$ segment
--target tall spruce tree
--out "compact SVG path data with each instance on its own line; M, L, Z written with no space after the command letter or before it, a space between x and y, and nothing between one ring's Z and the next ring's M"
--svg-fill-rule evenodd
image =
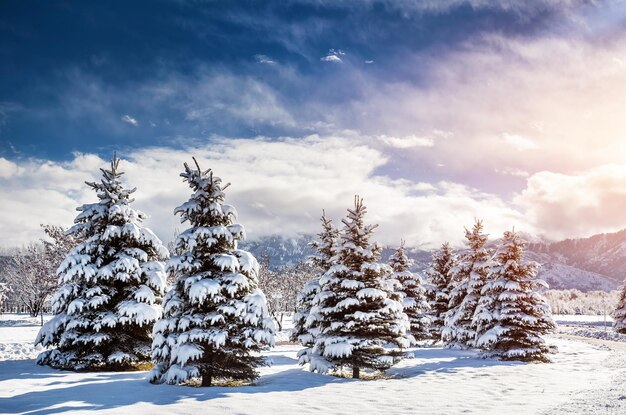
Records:
M411 272L409 269L413 262L407 257L404 245L404 241L402 241L400 246L392 255L389 260L389 265L393 271L391 278L398 282L395 290L401 294L404 313L408 316L410 323L410 333L415 341L424 340L430 337L429 327L430 325L430 308L426 296L426 292L422 284L420 277Z
M441 339L443 329L445 325L445 315L448 311L449 302L452 277L452 272L456 265L456 257L448 242L442 244L441 248L432 254L432 261L427 273L430 290L427 294L429 299L430 310L431 319L430 332L433 338L437 340Z
M525 243L514 231L507 231L501 240L494 256L495 265L492 267L489 281L483 286L481 298L474 317L474 324L477 328L475 346L488 350L490 355L506 360L535 361L548 361L549 348L542 337L556 327L551 315L550 308L545 299L537 290L544 288L548 288L547 284L536 277L538 264L534 262L523 262Z
M83 242L74 247L60 265L57 272L61 286L52 299L54 316L39 332L35 343L55 347L40 354L36 360L39 364L66 369L105 369L122 370L136 368L139 364L149 362L152 325L161 315L161 300L165 286L165 273L163 261L169 257L168 251L161 242L148 228L141 227L146 215L130 206L133 201L130 196L136 189L125 189L121 181L120 160L115 155L108 170L102 169L103 177L101 182L86 182L97 194L99 202L82 206L76 209L80 212L69 232Z
M616 308L612 314L613 320L613 327L615 331L619 333L626 334L626 281L621 290L620 297Z
M201 170L194 158L195 168L184 165L185 170L181 175L194 192L190 199L174 210L181 215L181 222L190 222L190 227L176 238L176 249L183 254L172 257L167 266L168 272L177 276L175 284L167 294L164 303L164 316L155 324L152 354L155 366L150 375L151 383L182 383L201 377L201 386L211 386L216 379L253 380L258 376L256 368L264 364L264 359L257 352L274 343L274 325L268 313L264 294L257 286L258 262L251 253L237 248L237 241L245 239L244 227L234 222L237 217L235 209L224 203L226 185L209 170Z
M481 297L481 291L488 278L491 252L486 246L487 235L482 233L483 229L482 221L477 220L471 231L466 229L466 238L467 250L462 255L459 263L452 271L453 275L448 308L445 318L445 326L442 333L443 340L451 347L474 347L476 328L473 319L476 308Z
M337 247L339 232L333 225L331 220L327 218L323 210L321 219L322 230L318 235L318 239L313 241L309 244L316 252L308 258L308 262L316 268L317 276L306 283L298 297L297 304L297 309L293 319L294 327L291 333L291 340L300 343L304 348L298 352L299 361L300 365L309 364L311 370L323 372L328 365L326 361L312 352L315 340L319 333L318 321L319 317L319 309L313 306L313 300L320 290L319 278L334 264Z
M392 271L389 266L377 262L380 255L380 248L376 245L372 245L369 240L376 226L366 225L364 221L366 209L361 198L356 195L354 209L349 209L347 218L342 221L344 225L340 236L341 240L336 263L320 279L321 290L314 299L314 304L319 308L319 335L315 340L314 352L326 359L334 367L352 367L353 378L359 378L361 369L386 370L401 359L402 351L398 349L410 346L410 324L396 293L389 289L388 279ZM388 348L393 344L396 348Z

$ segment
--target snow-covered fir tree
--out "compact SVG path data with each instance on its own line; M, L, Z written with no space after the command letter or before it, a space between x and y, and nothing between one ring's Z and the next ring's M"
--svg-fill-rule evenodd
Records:
M456 265L456 257L448 242L442 244L441 248L432 254L432 262L427 272L429 290L427 294L429 300L431 321L429 330L433 338L437 340L441 340L442 331L445 324L445 313L447 313L450 298L449 294L451 287L452 271Z
M613 320L613 327L615 331L619 333L626 334L626 281L622 287L617 307L612 314Z
M419 277L409 270L413 262L407 257L403 240L400 246L392 255L389 259L389 265L393 271L391 278L397 282L395 289L401 295L404 313L408 316L410 323L410 333L415 341L424 340L430 337L429 327L430 325L430 308L426 296L426 292Z
M403 353L400 349L410 346L410 324L397 294L389 289L388 279L392 271L388 265L378 263L380 248L369 241L376 226L366 225L364 221L366 209L361 198L356 196L354 209L349 209L347 218L342 221L344 225L340 235L341 242L336 257L336 262L320 279L320 291L314 299L314 305L318 307L320 332L315 341L314 352L328 361L332 368L351 367L353 378L359 378L361 369L385 370L400 360ZM323 368L316 368L321 372Z
M216 379L253 380L258 376L256 368L266 363L259 353L263 348L274 345L274 325L268 313L264 294L258 287L257 277L259 266L254 256L248 252L237 248L237 242L246 238L243 226L235 222L237 215L233 207L224 203L226 185L209 170L202 171L196 161L194 169L184 164L185 171L181 175L194 192L189 200L175 209L175 213L180 214L182 223L189 222L190 226L177 237L175 244L181 254L172 257L167 266L168 272L177 275L177 280L164 299L164 316L154 326L152 355L155 366L150 375L150 382L158 383L181 384L200 378L202 386L211 386Z
M476 346L488 350L490 355L505 360L538 361L548 361L549 349L542 336L556 328L546 299L537 291L548 287L546 283L536 277L538 267L537 263L523 261L525 242L513 231L507 231L499 243L494 258L494 264L490 271L490 280L483 286L481 298L474 317L474 326L476 326Z
M313 306L313 300L320 290L319 278L334 264L339 233L323 210L321 219L322 230L318 235L318 239L313 241L309 245L317 251L308 258L308 262L316 269L317 276L306 283L297 299L297 308L293 318L294 327L291 333L291 340L300 343L304 348L298 354L300 365L309 364L312 371L316 371L329 365L321 357L311 353L319 332L318 322L319 316L319 308Z
M449 297L448 311L445 316L445 326L442 332L442 339L449 347L474 347L476 328L473 321L475 311L481 296L482 289L488 278L491 253L486 246L487 235L482 233L483 229L482 221L477 220L471 231L466 229L466 238L467 250L463 253L457 266L452 269L452 286Z
M136 368L140 364L149 362L152 326L161 315L161 300L165 285L165 271L163 262L170 254L153 232L141 225L146 215L131 207L133 189L126 189L122 184L118 157L114 156L109 169L102 169L103 177L101 182L86 182L97 194L100 201L77 208L80 213L69 233L83 241L71 250L58 269L60 287L52 299L54 317L43 326L36 339L36 344L54 348L39 354L37 363L65 369L107 369L120 370Z

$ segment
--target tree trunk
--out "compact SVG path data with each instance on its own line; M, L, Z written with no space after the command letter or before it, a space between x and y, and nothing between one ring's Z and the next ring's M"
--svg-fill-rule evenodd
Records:
M282 327L281 320L280 321L275 313L270 314L272 315L275 322L277 323L278 327L278 331L282 331Z
M355 366L353 366L353 369L352 378L357 379L361 378L360 377L360 371L359 367Z
M209 387L212 386L212 377L211 373L204 373L202 376L202 381L201 386L205 387Z

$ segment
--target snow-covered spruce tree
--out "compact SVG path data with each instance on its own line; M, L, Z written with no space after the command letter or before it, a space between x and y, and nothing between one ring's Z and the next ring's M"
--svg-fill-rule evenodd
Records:
M194 170L185 163L185 170L181 175L193 191L191 198L174 211L181 216L181 222L190 222L190 227L177 237L176 247L183 254L172 257L167 266L168 272L179 276L164 301L164 315L154 326L152 355L155 366L150 375L150 382L178 384L201 378L201 386L211 386L215 379L254 380L258 375L256 368L264 364L264 360L257 352L274 344L274 325L268 313L264 294L257 286L258 262L250 252L237 249L237 242L245 238L244 227L236 222L237 214L233 207L224 203L226 185L209 170L202 171L196 161Z
M315 341L313 352L327 360L335 368L347 366L352 368L352 378L359 378L361 368L385 370L400 360L403 353L401 349L410 346L410 324L397 294L389 289L388 280L392 272L390 266L376 262L380 255L380 248L369 241L375 227L364 223L366 209L361 198L356 195L354 209L348 209L348 217L342 221L344 225L340 236L341 240L336 257L336 262L320 279L320 290L313 302L319 311L319 319L317 323L320 331Z
M456 257L448 242L442 244L441 248L433 253L431 264L427 272L430 290L427 294L429 299L431 321L430 330L431 336L437 340L440 340L445 322L445 314L448 310L449 300L449 294L451 287L452 271L456 265Z
M494 256L495 265L491 269L489 281L482 288L482 296L474 317L474 324L477 328L475 346L488 350L490 355L505 360L536 361L548 361L549 348L541 337L556 327L551 315L550 308L545 299L537 290L547 288L547 284L536 277L538 263L523 261L525 242L513 231L507 231L501 240Z
M457 266L453 268L452 288L449 297L448 311L445 317L445 326L442 332L442 338L448 346L461 348L474 347L476 328L473 321L475 311L481 296L481 291L488 278L491 253L486 247L487 235L482 233L483 229L482 221L477 220L471 231L466 229L466 238L467 250L463 253Z
M308 258L308 262L316 269L317 276L305 284L297 299L297 308L293 318L294 327L291 333L291 340L299 343L304 347L298 354L300 365L309 364L312 371L321 371L329 365L321 357L312 353L315 340L319 333L318 321L320 308L313 306L313 300L320 290L319 278L333 265L337 249L337 243L339 232L332 224L332 220L328 219L323 210L321 219L322 230L318 235L318 239L313 241L308 245L315 249L316 253Z
M77 209L80 213L69 233L84 241L71 250L58 269L60 287L52 299L55 316L41 328L35 343L55 347L40 354L36 360L39 364L66 369L97 369L120 370L132 369L150 361L150 349L152 326L161 314L161 300L165 285L164 261L170 256L161 241L147 228L141 226L146 215L132 208L130 196L136 189L125 189L121 182L120 160L115 155L108 170L102 169L103 177L100 183L87 181L88 186L96 191L99 202L82 206Z
M613 327L615 331L619 333L626 334L626 281L622 288L616 310L612 314L613 320Z
M412 261L407 257L404 245L404 241L402 241L400 246L392 255L389 259L389 265L393 271L391 278L399 283L395 289L402 297L403 307L404 313L408 316L410 323L410 333L415 341L424 340L430 337L429 329L430 323L430 308L426 296L426 292L422 284L420 277L411 272L408 268L412 265Z

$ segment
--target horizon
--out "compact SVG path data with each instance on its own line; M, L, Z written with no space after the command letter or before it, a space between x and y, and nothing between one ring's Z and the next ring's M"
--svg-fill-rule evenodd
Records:
M463 242L463 229L481 218L492 240L509 229L553 241L621 231L626 228L626 121L622 114L626 98L626 3L617 1L534 1L517 4L508 1L460 0L414 2L294 0L283 3L161 1L132 3L44 2L35 11L22 1L2 4L0 18L0 213L1 249L19 246L43 237L39 223L71 227L77 206L97 200L83 182L95 180L117 150L128 187L137 187L133 206L151 216L145 223L165 242L184 227L172 211L191 194L178 175L194 155L203 169L210 168L230 186L225 202L234 205L251 241L269 235L317 234L322 209L339 224L356 193L364 197L368 222L380 224L373 239L391 247L404 238L409 246L432 249L447 241L457 247Z

